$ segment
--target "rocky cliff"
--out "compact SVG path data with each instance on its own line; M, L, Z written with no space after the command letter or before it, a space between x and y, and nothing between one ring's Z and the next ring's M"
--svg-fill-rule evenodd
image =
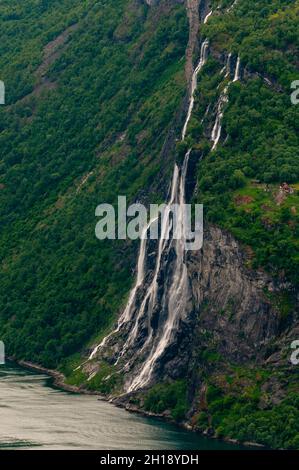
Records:
M192 253L189 258L189 270L195 306L198 313L197 331L198 342L205 346L205 332L209 333L209 341L218 352L229 360L238 362L262 359L268 344L275 338L279 330L279 315L264 293L274 289L271 278L264 273L250 270L246 268L247 256L245 251L230 234L214 226L209 226L206 230L204 240L204 246L201 253Z

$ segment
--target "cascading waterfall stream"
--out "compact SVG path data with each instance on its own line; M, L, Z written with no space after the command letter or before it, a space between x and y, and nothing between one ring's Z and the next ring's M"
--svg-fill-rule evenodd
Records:
M180 314L185 307L187 302L189 285L188 284L188 275L185 260L185 250L184 241L183 237L172 241L176 254L175 267L171 285L167 294L168 306L168 317L163 329L163 333L158 343L153 345L149 356L143 366L138 376L131 383L127 390L129 393L145 386L150 381L155 365L166 349L180 319ZM179 204L178 223L178 229L182 235L185 229L184 211L185 195L185 187L189 158L191 152L191 148L186 154L181 172L178 190L176 196Z
M192 76L190 100L187 116L183 127L182 136L182 141L184 141L186 136L187 128L190 120L194 105L194 98L195 100L194 94L196 90L197 86L197 77L204 64L206 63L208 51L209 43L207 39L202 43L201 48L200 60Z
M185 260L185 249L183 236L171 241L176 253L175 267L172 282L167 293L167 299L168 303L167 307L168 315L167 320L164 326L163 333L158 343L154 342L149 355L142 367L139 374L128 387L127 391L131 392L143 387L150 381L155 365L166 349L177 324L180 318L180 314L186 305L186 301L188 296L188 275ZM188 165L191 149L189 149L185 156L178 184L178 175L179 171L177 165L175 164L174 174L172 184L171 197L167 207L170 207L175 202L179 204L178 223L178 228L182 236L185 232L184 208L185 200L185 188ZM201 50L200 61L194 71L192 78L190 100L187 115L182 132L182 141L184 141L194 105L194 96L197 86L197 77L200 71L206 62L208 51L208 41L207 39L202 43ZM142 305L142 316L144 307L148 297L156 296L158 286L157 279L161 264L161 258L165 248L165 242L161 236L160 244L162 244L162 249L159 248L156 272L152 283ZM151 332L146 343L147 345L152 338L152 332ZM168 214L166 208L166 222L168 225ZM128 344L133 343L130 339ZM154 303L152 302L152 312ZM164 295L163 302L166 300ZM136 338L136 329L134 335Z
M240 58L238 55L234 76L233 81L230 81L225 87L219 98L217 106L217 110L215 122L212 130L211 137L212 143L213 141L212 151L216 149L220 139L222 130L222 124L224 109L225 105L229 102L228 94L230 85L240 79L240 69L241 63ZM225 78L230 74L230 70L231 52L228 56L227 63L224 68L226 71ZM223 72L223 68L221 72Z
M236 66L235 73L233 81L234 82L238 81L240 78L240 67L241 63L240 58L238 55Z
M233 4L225 11L229 12L232 11L238 3L240 1L238 0L234 0Z
M125 392L132 392L148 384L152 377L156 364L174 338L180 320L186 316L188 300L191 296L185 257L185 242L186 224L184 208L186 179L191 148L185 156L181 169L175 162L169 198L161 218L160 237L158 242L155 268L152 274L147 275L146 264L146 258L148 245L147 234L151 226L158 218L151 220L143 232L139 252L137 270L137 278L124 311L120 317L115 330L105 337L101 343L95 347L90 355L89 360L93 359L109 342L116 335L125 332L127 338L121 349L117 354L116 365L123 359L130 355L132 348L138 344L138 353L144 352L145 359L129 383L125 384ZM184 141L194 105L194 96L197 86L197 76L207 60L209 42L206 38L202 43L199 63L193 72L190 89L190 97L188 110L182 131L182 141ZM172 207L173 203L177 205L176 231L178 230L181 236L174 236L174 229L171 225ZM129 371L136 360L134 356L123 365L121 370ZM160 277L165 267L170 270L167 278L161 286ZM157 317L158 312L158 327L153 327L153 319ZM146 336L140 333L146 328ZM142 297L141 305L137 304ZM169 255L174 252L175 257ZM142 339L144 344L139 345Z
M133 343L137 337L140 319L143 317L146 307L150 313L152 312L157 298L158 282L158 277L161 267L162 256L165 250L170 231L169 220L171 209L171 205L175 203L178 189L179 171L178 166L175 165L172 182L170 199L165 209L161 229L161 236L159 242L156 266L153 279L147 290L146 294L143 300L132 329L130 335L125 343L121 352L115 364L117 364L121 358L126 353L128 349ZM152 331L150 331L146 342L143 349L150 340L152 335ZM129 364L127 363L124 369L128 369Z
M137 279L135 284L133 288L130 293L129 299L125 309L123 313L119 319L116 329L112 331L109 335L105 337L101 343L95 347L89 357L89 360L93 359L98 352L105 346L109 338L111 337L119 331L125 322L129 321L131 308L134 303L139 287L143 284L145 273L145 261L146 255L147 237L147 233L151 226L158 218L153 218L145 228L142 233L139 253L137 267Z
M223 111L224 106L228 103L228 86L226 86L223 91L219 99L217 107L217 110L215 123L212 130L211 139L213 143L212 150L215 150L217 146L221 136L222 127Z

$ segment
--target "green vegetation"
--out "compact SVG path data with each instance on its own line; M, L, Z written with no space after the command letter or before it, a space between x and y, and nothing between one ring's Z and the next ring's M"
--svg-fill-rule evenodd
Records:
M298 190L299 107L292 104L290 98L292 81L298 78L298 69L296 61L299 51L298 18L299 2L277 1L241 2L228 14L213 15L203 29L202 36L209 36L213 54L232 52L235 56L240 55L244 73L243 81L234 83L229 87L229 102L224 111L222 140L216 151L210 152L211 145L208 139L214 122L209 115L200 123L209 103L214 107L226 80L219 74L221 66L213 57L209 60L200 78L197 96L197 104L190 126L189 137L195 148L205 155L198 172L199 190L197 200L204 204L208 219L228 229L241 241L253 249L251 267L256 268L264 267L280 280L287 279L298 285L298 228L299 195ZM295 192L280 195L278 186L286 181ZM264 77L271 81L271 85L265 82ZM222 2L225 7L230 2Z
M100 242L95 237L95 209L99 203L114 203L118 194L126 195L130 202L146 192L164 199L163 188L156 177L158 173L167 180L172 167L161 159L161 147L185 93L184 54L188 38L188 23L183 5L166 5L154 15L143 3L130 0L77 1L9 0L0 3L1 52L0 57L1 78L6 84L8 106L0 106L0 201L1 223L0 246L1 265L0 282L0 333L9 354L54 368L66 357L76 352L93 337L108 329L125 300L132 282L131 274L135 265L138 243ZM43 61L43 51L49 42L58 37L72 24L76 24L65 43L52 52L56 54L42 81L36 72ZM82 185L88 174L88 182Z
M202 30L202 37L209 37L212 53L199 78L195 107L188 131L188 145L193 145L194 150L204 157L198 167L198 193L195 200L204 204L206 219L229 230L246 246L247 259L246 264L250 269L265 269L280 281L291 281L292 287L278 293L264 292L267 297L280 313L282 330L296 310L295 295L298 284L299 260L298 250L299 218L298 166L299 156L299 107L291 103L291 83L298 78L298 59L299 47L298 22L299 1L268 0L258 2L250 1L238 3L230 13L224 13L226 8L233 2L221 1L222 9L211 17ZM298 400L297 373L245 369L232 371L225 377L213 377L213 370L226 369L225 359L212 350L206 350L199 353L199 365L208 364L204 376L209 384L205 403L201 404L194 419L196 427L202 431L212 428L218 437L229 437L243 441L252 441L276 448L299 448L298 434L299 404ZM243 70L242 81L231 84L229 88L229 101L225 107L222 125L222 138L216 150L211 152L210 136L215 120L215 111L220 94L229 80L220 74L222 66L217 59L232 51L234 61L239 54ZM280 190L280 184L287 182L290 189ZM271 375L281 394L271 384ZM179 154L185 150L178 146ZM288 391L283 387L289 382Z
M271 373L261 370L257 371L239 368L226 377L222 376L214 377L208 388L206 396L207 404L206 409L199 412L196 418L196 425L199 430L203 431L209 427L213 428L218 437L228 437L242 441L257 442L268 447L279 448L298 449L299 415L299 407L298 384L296 387L296 378L292 379L296 390L292 386L284 399L278 399L275 407L272 402L275 391L264 387L265 383L271 377Z
M185 380L179 380L171 383L158 384L151 388L149 392L146 395L144 401L144 408L146 411L150 411L154 413L161 414L167 411L174 420L179 422L183 420L188 410L187 393L187 385Z
M99 370L96 374L92 379L88 381L87 386L88 390L97 391L104 394L109 394L118 390L116 389L121 387L122 381L122 376L114 371L114 367L107 364L108 363L101 362L99 366Z

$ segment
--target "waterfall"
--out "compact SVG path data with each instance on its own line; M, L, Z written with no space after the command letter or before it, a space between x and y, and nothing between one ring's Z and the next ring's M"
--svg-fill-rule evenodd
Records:
M140 245L137 267L137 279L130 293L128 302L118 321L116 328L97 345L89 356L89 360L93 359L117 334L127 338L117 356L115 365L121 364L120 372L134 369L134 375L130 382L125 384L125 392L131 392L145 386L150 382L157 363L175 337L178 329L179 322L187 317L189 301L192 297L189 282L185 256L185 242L186 224L184 207L185 201L187 171L191 150L190 148L185 155L181 168L175 163L168 200L161 217L151 220L144 230ZM186 117L182 131L181 140L184 141L194 105L198 74L207 61L209 43L207 39L201 44L200 59L193 73L191 82L189 104ZM153 272L147 269L146 265L148 245L147 234L152 224L157 220L160 225L160 237L157 244L155 266ZM175 203L177 208L175 230L173 220L172 207ZM145 358L139 365L138 360Z
M240 58L238 55L237 62L235 72L234 78L233 81L234 82L238 81L240 78Z
M176 255L174 273L167 294L163 298L164 308L167 307L168 315L166 322L163 329L163 333L158 342L153 344L149 355L142 367L138 375L129 386L127 391L131 392L145 386L150 380L157 361L165 351L181 317L182 311L186 307L189 287L188 282L188 275L185 260L185 249L183 237L172 240L169 248L161 236L158 253L155 274L152 282L143 301L130 338L126 342L122 356L134 341L138 332L138 322L143 315L146 305L149 305L152 314L157 298L157 290L158 288L157 279L160 272L162 256L165 250L169 251L170 247L174 248ZM178 203L179 207L178 220L178 229L182 235L185 233L185 228L186 222L184 218L185 190L188 165L191 149L186 153L178 181L179 170L176 164L174 169L171 192L171 196L166 208L166 216L164 219L167 225L162 226L162 235L165 230L169 230L169 225L168 218L172 203ZM197 87L197 77L200 71L206 62L208 53L208 41L207 39L202 42L200 58L199 62L193 73L191 85L191 92L188 110L182 133L182 141L185 140L187 129L191 116L195 99L194 95ZM151 329L143 349L149 344L152 339L153 332Z
M238 4L239 0L234 0L233 4L228 8L227 9L226 11L228 12L232 11L237 4Z
M171 207L176 201L178 191L179 169L175 163L171 188L170 198L164 212L161 223L161 234L159 242L156 265L154 275L152 281L149 286L141 305L129 337L125 343L121 352L115 364L116 365L134 342L138 335L139 323L145 313L146 307L151 317L157 298L158 282L158 277L161 268L162 256L167 246L167 241L170 234L170 230L169 219L171 211ZM152 330L148 336L146 343L143 348L149 343L152 334ZM128 362L125 367L126 369L130 368Z
M207 59L209 43L207 39L202 43L201 47L201 51L199 63L194 71L192 78L191 85L191 94L188 111L186 119L183 127L182 136L182 141L186 140L185 139L186 134L188 125L190 120L194 105L194 94L196 90L197 86L197 77L200 71L205 64Z
M231 65L231 58L232 56L231 51L228 55L227 62L225 67L226 73L225 72L225 77L228 77L230 75Z
M226 86L223 91L220 97L218 102L217 109L216 118L214 126L212 130L211 139L213 141L213 145L212 150L216 149L217 146L221 136L222 127L223 111L224 107L228 102L228 91L229 87L227 86Z
M108 339L118 332L119 332L122 326L125 322L129 321L131 314L132 307L134 304L139 287L141 286L144 280L145 270L145 264L147 241L147 233L151 226L158 218L153 218L149 223L144 229L142 233L139 253L137 267L137 279L135 285L131 291L127 305L118 321L117 327L107 336L103 340L100 344L95 347L89 357L89 360L93 359L96 355L107 343Z
M129 392L142 388L150 381L157 361L162 355L168 346L174 332L176 331L182 312L186 307L188 296L189 286L187 269L185 259L185 250L184 241L183 237L172 241L176 254L175 266L171 284L167 293L167 297L162 300L168 300L168 316L163 329L162 335L156 345L154 343L149 355L137 377L132 381L127 390ZM189 149L185 156L182 168L178 187L177 188L175 198L179 204L178 223L178 228L183 235L185 229L184 210L183 204L185 203L185 187L189 158L192 149Z
M216 117L214 125L212 130L211 137L212 143L213 141L212 151L216 149L220 139L222 130L222 123L224 112L224 106L228 103L229 99L228 94L231 83L238 81L240 78L240 69L241 63L239 55L238 57L235 69L234 77L233 81L230 81L225 87L219 98L217 106ZM230 69L231 53L228 56L226 67L225 67L227 71L225 77L227 77L230 73Z
M203 22L205 23L203 24L206 24L210 16L212 15L213 11L212 9L206 16L207 17L205 17Z

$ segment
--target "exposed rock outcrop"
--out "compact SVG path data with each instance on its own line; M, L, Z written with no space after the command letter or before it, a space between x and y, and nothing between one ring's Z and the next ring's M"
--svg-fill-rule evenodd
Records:
M189 258L189 270L197 319L197 333L198 341L203 345L212 344L217 351L225 356L228 360L241 361L261 358L265 347L277 334L279 326L279 314L271 305L264 293L272 284L271 279L263 272L255 272L246 268L246 257L245 252L236 241L232 235L216 227L208 226L205 232L204 246L201 252L191 252ZM205 341L205 332L209 333L209 340Z

